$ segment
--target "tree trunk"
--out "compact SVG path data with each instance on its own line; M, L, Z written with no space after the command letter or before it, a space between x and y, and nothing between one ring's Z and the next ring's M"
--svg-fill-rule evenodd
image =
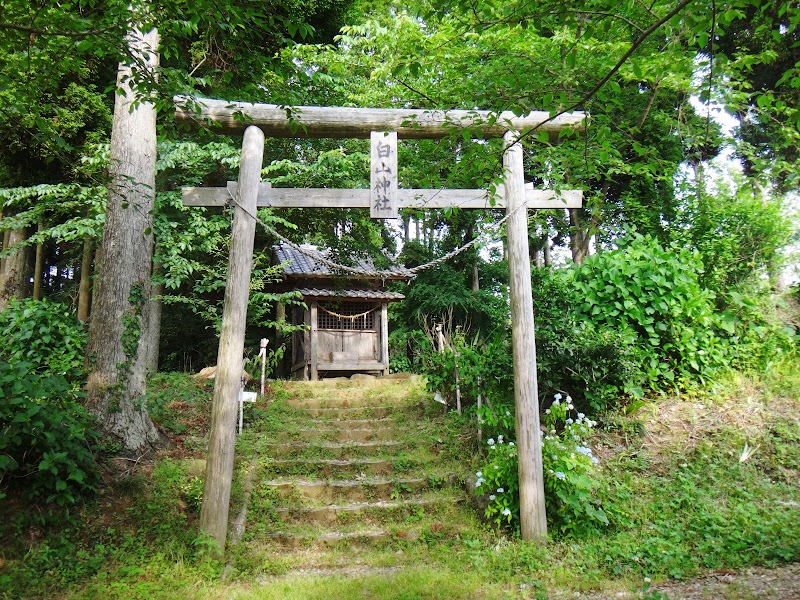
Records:
M87 384L87 407L95 414L104 433L120 442L126 451L138 455L147 454L159 444L160 436L140 399L146 389L147 352L145 347L151 289L153 239L151 231L155 192L156 134L156 110L150 102L142 102L132 109L135 93L128 80L132 72L128 65L119 66L110 151L110 178L107 211L101 246L98 253L98 271L87 348L87 363L90 371ZM158 33L155 29L144 35L132 26L128 39L129 50L151 69L157 68Z
M570 246L573 262L578 265L581 265L588 253L589 245L591 238L590 232L584 230L580 222L578 209L568 209L569 215L571 235L570 236Z
M82 322L86 322L89 317L91 294L91 286L92 250L92 240L88 237L84 239L82 253L80 277L77 318Z
M8 240L10 232L8 230L4 230L0 239L0 250L5 250L8 246ZM1 256L0 257L0 274L4 271L6 258ZM3 215L2 211L0 211L0 221L2 221Z
M154 373L158 371L158 367L160 344L160 335L162 311L163 304L160 298L163 294L164 290L163 284L152 285L151 292L151 299L147 306L146 325L142 340L144 346L143 351L146 352L145 367L148 374Z
M539 250L534 247L531 247L531 253L534 255L531 257L534 267L541 268L542 266L541 254L540 254Z
M26 267L28 263L28 247L20 247L4 258L0 272L0 310L4 310L7 306L10 299L15 298L24 298L26 289ZM5 231L3 250L9 249L25 240L26 236L24 228Z
M35 254L35 263L33 277L33 291L32 296L34 300L41 300L42 296L42 290L44 274L44 246L43 242L36 243ZM43 222L39 221L37 229L40 233L44 228Z
M282 302L278 302L276 308L276 320L275 347L276 350L284 345L286 340L285 339L284 329L286 326L286 304ZM288 376L291 372L291 368L294 364L289 364L287 370L285 367L287 361L284 359L277 365L275 376L282 377Z
M544 267L548 268L552 265L551 250L551 243L548 232L544 232L542 239L543 246Z
M162 309L163 304L161 300L164 290L163 284L151 285L151 297L146 309L146 326L143 332L143 340L144 350L147 355L145 361L147 374L158 372L160 336ZM161 272L161 264L153 261L153 274L156 278ZM157 244L153 254L158 254Z

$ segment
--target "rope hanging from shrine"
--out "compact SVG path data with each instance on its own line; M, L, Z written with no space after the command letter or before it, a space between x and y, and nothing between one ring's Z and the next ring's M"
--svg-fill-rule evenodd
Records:
M267 224L256 215L246 210L228 190L231 202L241 209L266 231L297 252L325 265L332 269L351 273L359 276L386 279L402 274L414 275L443 263L466 251L485 239L491 233L498 234L501 226L513 215L520 210L528 210L524 203L505 215L502 219L490 226L494 231L484 231L467 243L442 256L427 263L410 268L400 268L393 270L369 270L341 264L327 258L320 252L306 248L292 241Z
M332 316L342 319L353 320L361 318L366 316L373 312L380 307L376 306L366 311L359 314L353 315L343 315L327 309L321 305L318 305L318 309Z

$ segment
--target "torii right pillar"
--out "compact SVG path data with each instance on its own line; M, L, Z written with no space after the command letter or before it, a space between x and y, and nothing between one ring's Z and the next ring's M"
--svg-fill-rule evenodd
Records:
M523 155L522 145L518 141L518 132L508 131L504 136L504 156L506 211L510 216L507 221L508 255L510 282L510 302L512 326L513 360L515 378L516 434L517 439L521 534L523 540L535 540L542 544L547 543L547 532L538 392L535 337L528 235L528 219L525 201Z

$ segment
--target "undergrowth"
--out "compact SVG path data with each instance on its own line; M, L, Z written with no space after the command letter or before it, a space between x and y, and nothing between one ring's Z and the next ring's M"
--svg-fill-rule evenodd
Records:
M184 457L160 459L154 466L111 479L106 475L95 496L70 509L30 505L13 495L3 501L6 517L0 525L0 598L248 598L355 597L367 590L375 597L398 598L545 598L554 590L641 590L646 579L689 578L709 569L735 569L753 565L773 565L800 560L800 521L796 517L800 494L800 421L797 416L800 370L788 360L758 378L733 378L711 395L669 400L673 408L701 405L708 419L665 424L666 404L632 415L619 413L588 441L599 458L594 491L610 521L601 534L553 533L547 548L523 541L479 523L480 508L468 523L454 523L455 513L441 512L433 522L420 522L420 537L414 540L396 538L369 549L350 548L326 554L331 565L356 560L365 567L405 566L408 571L352 578L284 576L297 565L290 557L273 552L257 554L245 543L230 553L238 565L232 579L221 581L222 565L210 557L207 544L197 534L202 462ZM441 406L430 402L407 416L402 427L417 426L443 459L470 462L476 448L472 416L442 415ZM238 451L246 463L245 446L254 447L256 430L268 435L305 428L303 417L278 401L272 408L254 407ZM273 526L275 498L257 486L254 491L252 535ZM149 401L164 411L162 426L181 420L174 397L165 394ZM408 447L394 458L406 473L418 469L416 449ZM749 415L735 416L744 398L758 408ZM659 436L642 435L659 427ZM257 587L252 582L255 574L263 578ZM267 472L269 460L258 466Z

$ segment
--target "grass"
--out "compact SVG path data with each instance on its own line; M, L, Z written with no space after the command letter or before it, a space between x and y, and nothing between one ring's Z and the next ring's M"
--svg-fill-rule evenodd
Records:
M286 472L265 456L263 435L300 433L316 421L288 404L290 394L311 395L310 386L275 387L275 401L268 409L252 408L245 433L237 441L237 470L241 479L256 450L256 476L244 540L228 552L234 568L224 581L222 564L210 558L208 544L196 535L202 465L196 450L178 446L149 468L109 474L97 495L70 512L27 506L11 494L2 509L8 517L0 523L0 598L555 598L590 590L612 594L642 592L646 582L691 577L709 570L800 561L800 367L788 361L757 377L736 375L708 390L642 407L635 415L610 415L591 442L601 460L598 493L611 522L606 530L582 537L565 537L553 530L546 549L488 528L466 502L445 504L425 512L406 507L392 511L393 536L367 548L345 543L327 549L308 545L286 551L268 541L276 527L300 527L276 512L287 500L259 481L283 475L316 477L319 468L295 464ZM445 484L437 479L454 464L470 472L474 445L465 432L469 420L414 403L409 410L393 410L396 426L414 429L410 443L380 454L394 462L396 478L426 477L432 489ZM178 374L167 374L154 387L161 424L173 436L192 440L201 435L202 412L207 409L208 387ZM364 522L351 514L342 518L344 525L356 530L385 524L379 514L367 511ZM338 458L321 446L305 457ZM329 394L346 394L343 382L330 383ZM348 567L349 577L331 573ZM390 391L400 401L400 384ZM172 387L184 390L180 400ZM379 391L366 387L365 396Z

